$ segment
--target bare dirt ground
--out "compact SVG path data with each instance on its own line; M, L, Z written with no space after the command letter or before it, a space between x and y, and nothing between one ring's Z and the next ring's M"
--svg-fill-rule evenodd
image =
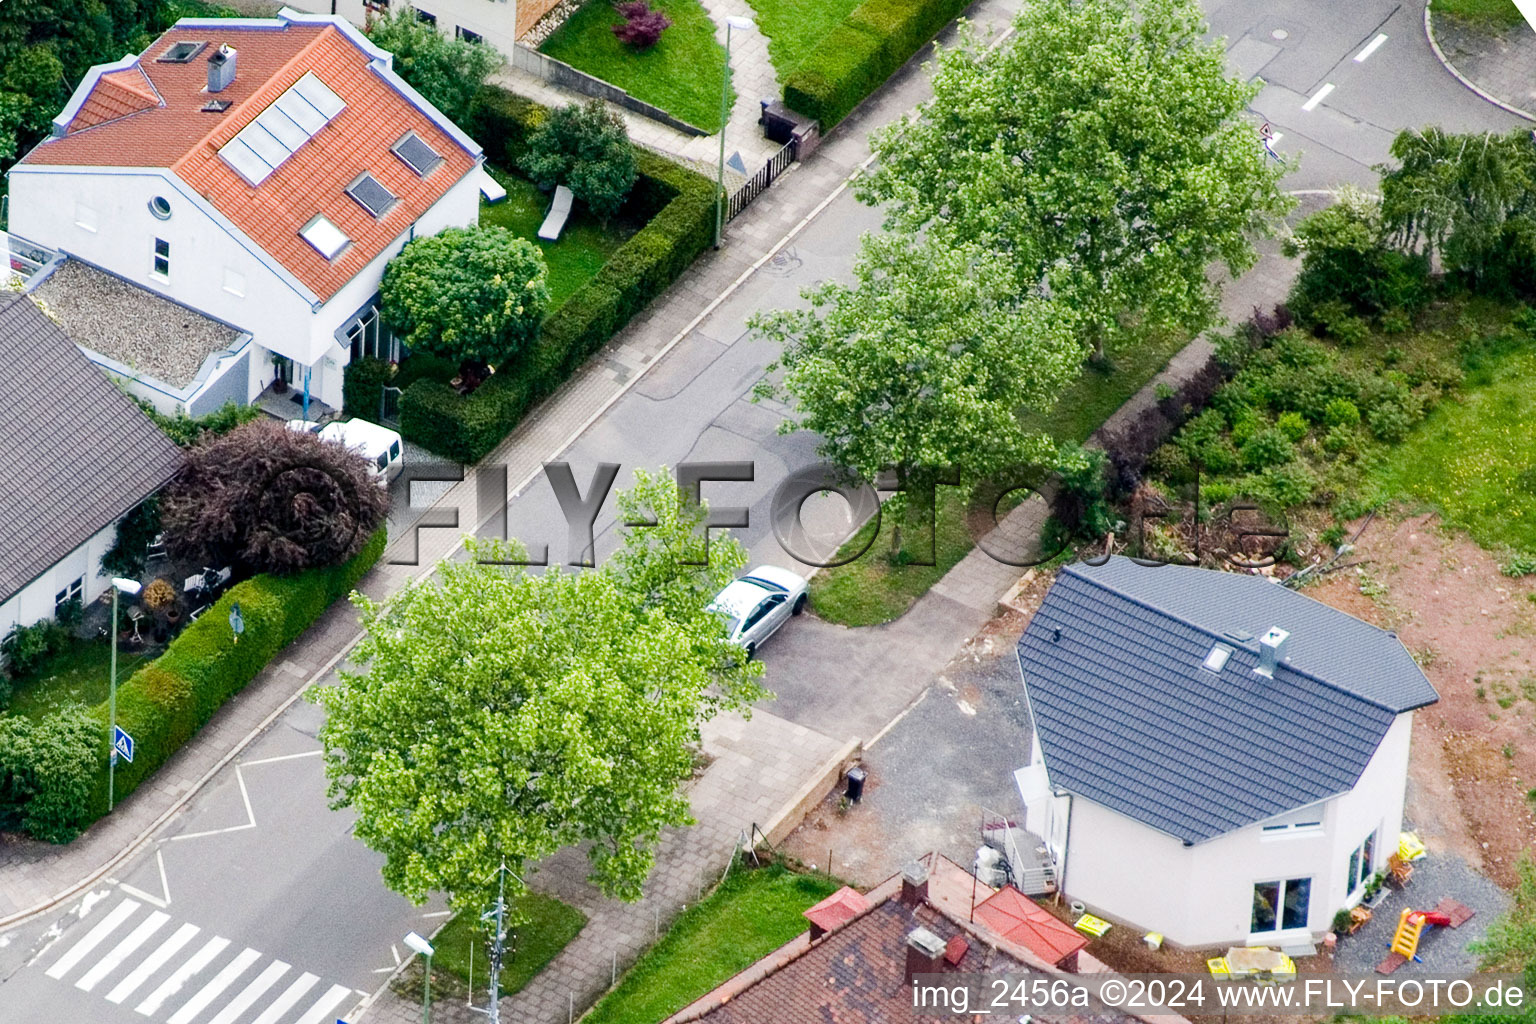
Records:
M1438 846L1455 852L1507 890L1516 881L1515 862L1521 851L1536 846L1536 805L1526 795L1536 784L1536 577L1512 579L1501 576L1496 559L1460 533L1442 529L1436 515L1415 515L1394 519L1378 518L1364 531L1350 560L1365 563L1333 574L1304 593L1397 633L1416 658L1441 697L1438 703L1415 714L1407 813L1432 851Z

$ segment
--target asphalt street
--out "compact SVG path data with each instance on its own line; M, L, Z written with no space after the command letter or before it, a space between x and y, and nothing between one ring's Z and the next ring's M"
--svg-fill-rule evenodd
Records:
M382 886L378 859L350 835L350 817L327 810L316 742L317 710L299 704L279 720L110 882L52 914L0 934L0 1023L153 1021L157 1024L318 1024L340 1018L395 967L405 931L431 931L441 907L414 908ZM748 508L750 525L738 532L754 560L804 569L776 541L768 520L774 491L791 472L815 462L813 438L776 432L784 410L749 397L775 352L749 336L744 322L753 311L795 304L802 286L847 275L860 233L878 227L879 216L845 193L640 380L567 450L547 457L568 462L584 492L597 463L620 463L619 487L635 470L692 461L751 461L752 481L706 483L703 492L713 505ZM1349 183L1370 186L1397 130L1436 123L1458 130L1511 127L1517 120L1470 94L1437 64L1422 35L1422 3L1229 0L1207 4L1215 33L1227 37L1232 66L1265 82L1252 107L1279 134L1278 151L1301 158L1286 187L1305 191ZM973 609L940 607L922 630L899 622L869 630L847 631L805 615L791 621L763 650L777 714L838 737L870 737L920 693L976 625ZM566 525L547 481L538 479L509 502L509 533L527 542L548 543L552 560L567 560ZM826 545L851 522L836 498L812 502L807 519ZM610 496L598 519L597 556L604 557L619 541ZM397 497L396 525L412 519Z

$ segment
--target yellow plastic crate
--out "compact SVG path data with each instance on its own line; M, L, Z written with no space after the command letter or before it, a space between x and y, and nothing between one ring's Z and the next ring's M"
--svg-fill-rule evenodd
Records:
M1219 980L1229 980L1231 976L1230 967L1225 957L1218 957L1206 960L1209 973Z
M1094 937L1101 937L1112 927L1110 923L1089 913L1085 913L1075 922L1074 926L1077 930Z
M1399 837L1398 854L1403 861L1410 862L1423 858L1427 853L1426 847L1416 834L1411 832L1402 832Z

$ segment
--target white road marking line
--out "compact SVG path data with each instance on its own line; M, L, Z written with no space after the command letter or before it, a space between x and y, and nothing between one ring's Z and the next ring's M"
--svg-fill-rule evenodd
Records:
M165 1000L176 994L191 978L205 967L230 944L230 940L220 937L214 937L169 977L145 1000L136 1007L136 1012L146 1016L152 1015L158 1011Z
M1370 57L1381 45L1387 41L1388 36L1384 34L1379 34L1354 57L1354 62L1358 63L1362 63Z
M293 982L267 1009L253 1024L276 1024L283 1015L319 980L317 976L306 972Z
M156 858L162 889L162 896L158 897L126 884L118 883L121 890L156 906L162 909L166 909L171 901L162 850L156 848Z
M454 911L448 910L433 912L428 912L421 915L424 919L433 919L447 917L451 915Z
M77 965L117 927L136 912L141 906L139 902L129 899L124 899L99 923L46 971L47 976L56 980L60 979Z
M289 970L291 965L281 961L274 961L259 976L246 986L209 1024L232 1024Z
M330 1016L330 1012L352 993L346 986L334 985L312 1005L309 1009L295 1024L321 1024Z
M169 1018L168 1024L190 1024L216 998L221 994L262 955L254 949L246 948L186 1003Z
M1302 110L1309 112L1315 109L1317 105L1333 91L1335 87L1333 83L1325 83L1317 92L1302 105Z
M123 961L169 920L169 915L156 910L76 982L76 988L89 992L105 977L120 966Z
M183 924L179 929L106 995L107 1001L120 1005L126 997L139 987L200 931L198 926L191 924Z
M315 750L286 755L282 755L261 759L245 761L241 763L242 767L266 764L302 758L322 756L323 750L317 749Z

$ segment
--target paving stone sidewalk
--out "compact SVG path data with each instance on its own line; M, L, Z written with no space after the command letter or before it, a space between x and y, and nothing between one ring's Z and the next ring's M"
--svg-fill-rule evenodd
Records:
M1502 31L1491 31L1448 16L1435 16L1432 9L1428 23L1431 41L1437 46L1443 60L1455 74L1515 113L1536 122L1536 80L1530 72L1536 65L1536 31L1523 21Z

